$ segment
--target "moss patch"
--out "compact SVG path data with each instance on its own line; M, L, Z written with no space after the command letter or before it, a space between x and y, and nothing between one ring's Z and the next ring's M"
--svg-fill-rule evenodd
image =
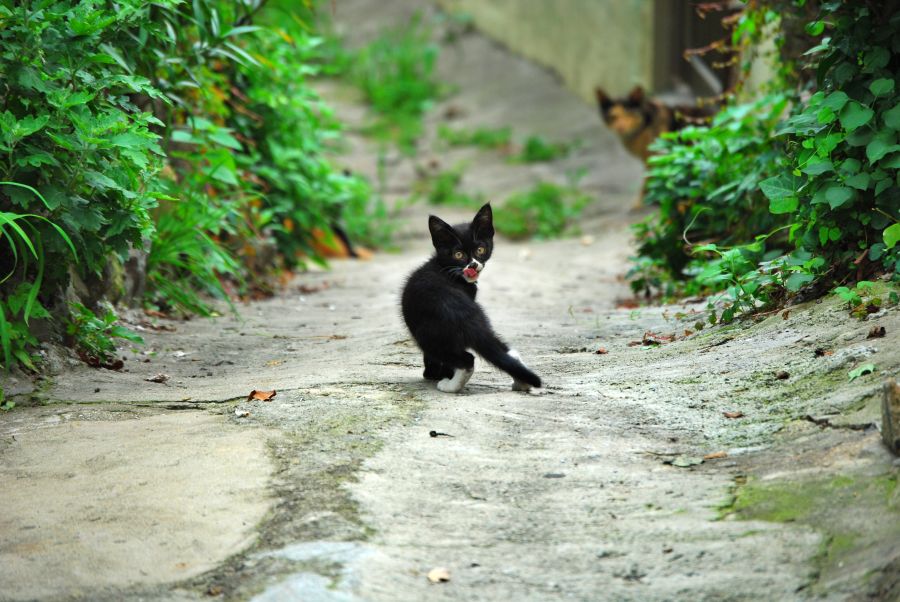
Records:
M762 520L771 522L804 524L821 532L824 536L821 550L814 559L820 583L837 579L846 565L852 567L854 557L900 540L900 494L897 471L876 476L840 474L824 478L798 481L782 480L770 482L751 480L736 483L731 500L720 508L720 516L730 516L740 520ZM876 558L882 562L890 558Z

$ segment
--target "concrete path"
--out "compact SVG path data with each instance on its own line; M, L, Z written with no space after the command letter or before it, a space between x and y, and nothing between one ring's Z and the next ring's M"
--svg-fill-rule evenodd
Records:
M425 218L431 210L451 219L468 218L468 210L411 206L402 211L402 253L378 255L369 262L337 261L330 271L304 273L273 299L240 306L241 315L179 322L129 315L148 343L125 350L126 372L99 371L55 357L58 372L13 411L0 413L0 600L165 600L234 599L326 601L509 600L701 600L889 599L900 589L900 497L897 470L874 428L881 377L898 373L900 312L891 308L859 323L833 300L693 334L703 305L633 309L620 303L630 295L622 277L631 250L627 227L641 172L589 108L562 89L552 76L476 34L467 34L442 50L441 73L460 90L433 110L418 157L387 156L387 191L393 200L409 194L418 164L467 162L464 184L497 202L541 179L564 182L567 170L588 168L580 185L596 199L580 226L585 237L517 245L501 239L480 283L479 299L499 331L547 384L530 394L512 392L508 377L481 362L462 395L443 394L421 379L420 356L398 317L397 296L406 274L429 255ZM442 149L433 133L451 103L464 115L451 125L510 125L518 138L535 132L554 140L583 140L580 151L561 161L533 166L513 165L489 151ZM408 13L408 3L341 0L335 19L364 37ZM341 164L375 176L380 153L373 142L352 134ZM363 124L368 115L344 88L325 83L323 91L350 124ZM878 374L848 382L847 371L864 361L877 364ZM676 336L671 344L643 345L645 332ZM245 401L251 390L278 390L272 401ZM865 338L874 324L886 326L887 339ZM161 372L165 383L146 381Z

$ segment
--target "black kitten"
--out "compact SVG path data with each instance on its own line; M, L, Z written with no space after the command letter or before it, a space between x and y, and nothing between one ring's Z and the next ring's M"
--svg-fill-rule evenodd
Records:
M466 350L472 349L486 360L514 377L513 390L524 390L541 386L541 379L522 364L517 353L500 340L493 331L485 313L475 301L477 289L476 282L492 252L494 232L491 207L487 204L480 209L471 223L453 227L434 215L429 217L429 229L436 252L429 261L410 275L402 294L402 313L410 332L424 353L424 378L439 381L437 387L440 391L457 393L464 387L474 372L474 356Z

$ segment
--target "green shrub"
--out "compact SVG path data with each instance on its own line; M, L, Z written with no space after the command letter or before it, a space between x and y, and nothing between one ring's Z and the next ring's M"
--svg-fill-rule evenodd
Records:
M0 211L0 249L5 248L9 251L0 257L0 269L3 273L0 283L7 290L4 298L0 298L0 350L3 356L0 365L7 372L16 361L31 370L36 369L28 350L37 344L37 340L29 331L30 318L48 318L49 314L39 302L38 297L44 282L46 259L42 235L34 224L44 224L59 237L72 253L76 261L77 255L70 239L60 227L43 216L33 214L22 214ZM30 192L47 207L46 201L37 191L30 187L9 182L0 182L9 187L21 188Z
M830 1L819 4L819 15L805 23L808 51L799 52L794 38L789 57L810 57L816 78L793 77L799 85L819 88L813 93L799 95L788 118L771 130L784 99L772 104L772 112L746 113L747 122L727 123L741 107L726 110L709 128L690 130L657 146L665 154L651 160L647 199L659 202L661 213L638 227L640 255L631 274L636 289L660 288L665 292L723 292L710 302L711 320L728 321L738 314L780 304L794 294L817 295L837 285L839 295L854 290L843 283L879 275L900 280L900 184L898 173L900 166L900 95L896 80L900 14L896 4L876 5ZM780 13L769 5L778 5L783 11L806 3L786 0L756 7L768 16ZM726 152L709 157L700 150L724 141Z
M4 2L0 7L3 26L0 30L0 66L6 90L0 101L0 179L35 188L47 202L44 206L31 191L20 187L0 186L0 210L33 212L44 216L63 227L81 259L76 268L85 276L101 272L110 254L124 255L131 246L139 246L152 229L149 211L156 205L156 190L151 180L161 166L162 151L153 128L162 124L150 113L134 103L134 98L161 99L161 94L146 78L133 74L116 48L132 45L131 33L148 23L150 6L143 2L125 1L115 7L91 2L64 1L52 3ZM41 236L48 268L45 284L50 291L65 285L71 254L62 238L51 233L49 222L34 223Z
M430 40L431 31L423 23L421 17L416 15L407 26L386 32L370 44L354 54L350 72L353 81L362 91L366 99L381 116L381 120L373 127L372 132L396 140L402 149L409 152L414 150L416 141L422 130L422 116L440 92L440 87L433 75L439 49Z
M809 24L806 30L815 33L831 28L831 35L810 51L818 57L819 90L777 131L788 150L789 169L760 183L774 213L788 215L791 222L790 239L796 248L824 259L830 279L860 278L885 270L896 278L900 272L900 182L900 143L900 90L897 85L900 14L895 3L880 7L823 1L819 19ZM805 284L820 276L816 272L808 272Z
M546 182L540 182L529 190L515 194L508 198L495 215L494 224L498 232L513 239L536 238L552 238L562 235L570 226L571 222L579 216L586 205L591 201L590 197L573 187L566 187Z
M783 168L782 145L772 139L774 130L787 105L787 96L776 93L751 103L728 107L718 114L709 126L685 128L679 132L666 134L651 147L659 154L651 157L645 185L644 203L659 205L658 212L635 226L639 258L630 273L635 290L659 290L668 295L678 292L693 294L707 287L718 288L715 281L706 276L705 265L710 258L720 259L713 250L695 248L689 241L728 246L749 242L784 224L786 220L770 213L766 199L759 189L760 182ZM762 258L763 244L740 252L753 264Z
M483 199L479 194L469 194L460 190L464 172L464 166L457 166L456 168L443 171L426 177L417 182L414 188L413 199L420 198L431 204L438 205L453 205L467 207L478 207L485 203Z
M362 178L335 170L325 155L328 141L339 137L341 126L305 79L304 73L315 75L312 65L320 50L317 40L298 27L289 29L291 44L285 44L280 36L270 32L258 33L252 47L255 54L267 57L265 66L242 69L238 81L247 96L246 111L234 113L232 121L244 138L250 140L246 153L238 157L239 165L261 179L261 222L274 236L288 266L294 266L305 257L316 257L310 240L313 229L328 229L333 225L341 225L353 241L378 246L388 243L391 228L384 205Z
M67 327L67 334L73 338L75 348L84 361L93 366L113 367L117 348L114 339L120 339L142 344L142 338L126 328L116 324L118 318L112 310L107 308L99 318L93 311L78 303L72 303L72 315ZM120 360L117 367L122 365Z
M452 146L474 146L491 149L500 149L508 147L511 142L512 131L510 127L498 128L478 128L470 130L462 129L453 129L441 124L438 128L438 136Z
M565 156L571 152L575 145L570 143L552 143L545 140L539 136L529 136L526 140L521 151L514 159L526 163L545 162L549 162Z

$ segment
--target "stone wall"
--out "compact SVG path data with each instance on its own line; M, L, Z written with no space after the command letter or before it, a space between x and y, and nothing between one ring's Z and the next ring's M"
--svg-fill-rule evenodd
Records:
M515 51L556 71L570 88L588 102L594 103L593 87L600 84L614 95L624 94L638 83L651 91L656 85L654 46L666 31L655 33L654 26L657 4L656 0L438 0L438 4L445 10L470 14L478 28Z

